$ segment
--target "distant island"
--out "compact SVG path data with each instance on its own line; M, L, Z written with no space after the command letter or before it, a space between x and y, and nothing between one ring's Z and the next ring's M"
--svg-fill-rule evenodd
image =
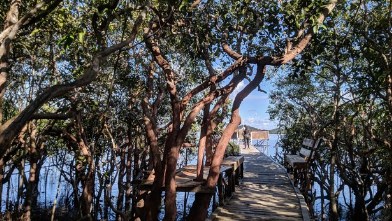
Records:
M284 131L278 128L276 128L269 130L269 133L272 134L283 134L284 132Z

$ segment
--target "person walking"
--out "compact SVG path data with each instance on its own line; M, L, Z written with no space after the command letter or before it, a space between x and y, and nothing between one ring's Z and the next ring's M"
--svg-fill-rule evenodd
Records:
M250 149L250 143L251 135L249 130L247 126L245 126L245 128L243 132L244 141L245 149L248 148Z

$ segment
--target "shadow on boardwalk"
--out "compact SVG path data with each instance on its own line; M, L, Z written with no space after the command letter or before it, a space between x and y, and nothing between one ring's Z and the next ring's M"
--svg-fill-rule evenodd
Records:
M211 215L210 220L298 220L303 220L303 212L301 209L300 201L283 167L274 162L268 157L253 147L249 149L240 149L245 158L244 163L244 178L242 184L236 188L236 191L228 203L217 208L217 210Z

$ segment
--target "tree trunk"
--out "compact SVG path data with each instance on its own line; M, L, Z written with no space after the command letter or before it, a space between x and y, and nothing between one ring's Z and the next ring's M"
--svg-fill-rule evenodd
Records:
M320 194L321 200L320 198L321 203L320 208L321 206L321 210L320 213L321 217L324 217L325 211L324 213L325 203L324 188L322 187L323 183L325 183L325 181L326 181L324 176L323 175L322 180L323 182L318 184L320 185Z
M123 210L124 192L124 180L126 163L125 160L126 160L125 156L126 154L125 149L120 149L120 163L118 181L117 186L118 184L118 191L117 204L117 208L115 208L119 211L121 211ZM122 221L122 215L117 213L116 216L116 220L118 221Z
M336 68L335 72L336 78L334 81L335 86L333 98L333 102L334 106L332 119L334 123L334 128L332 136L331 158L330 165L330 180L329 187L330 187L328 195L330 202L330 221L338 221L339 219L338 208L338 204L337 197L335 193L335 171L337 155L339 138L340 134L340 108L341 84L342 84L341 79L341 69L339 65L339 59L338 61L339 51L339 47L335 45L335 62Z
M149 110L150 105L145 98L142 103L142 106L144 114L144 122L146 135L148 143L149 144L152 157L152 164L154 169L155 175L154 181L151 193L145 198L145 202L146 220L156 220L159 212L159 208L161 204L161 199L163 182L164 178L164 169L165 155L163 160L161 160L161 156L160 149L158 143L158 138L157 127L154 113ZM140 147L134 147L138 149ZM139 144L142 142L138 142Z
M172 221L176 220L177 211L176 202L176 185L175 176L178 158L179 158L179 147L174 146L170 150L169 155L167 161L167 166L165 176L165 215L164 220L167 221Z
M126 212L130 212L134 208L133 204L132 195L137 195L132 192L134 188L132 188L132 181L135 180L136 176L138 175L140 170L138 161L140 160L138 158L137 160L137 164L136 162L134 163L135 173L133 177L132 176L132 156L134 155L130 145L127 145L127 152L125 174L126 172L126 184L125 203L125 210Z
M197 163L196 176L196 180L200 181L203 180L203 174L204 166L203 168L204 151L206 150L207 138L207 131L209 123L208 121L210 108L210 104L207 104L204 108L203 113L203 117L202 126L200 131L200 135L198 151Z
M385 196L385 207L388 212L387 216L389 216L389 218L392 218L392 171L391 164L387 171L386 175L387 179L387 188Z
M357 195L355 195L355 202L354 211L353 215L352 220L361 221L365 221L369 220L368 211L367 213L365 198L363 195L359 194Z
M25 159L22 159L19 166L18 171L19 169L19 177L17 197L16 204L17 207L15 209L16 214L19 216L20 216L20 205L21 205L20 201L22 200L23 196L23 191L25 183Z
M107 180L106 176L102 175L98 176L97 175L98 183L98 189L95 198L96 199L94 203L94 210L95 212L93 218L94 220L98 220L98 216L100 215L101 218L105 219L109 218L106 216L105 218L106 213L105 215L106 210L108 210L108 205L107 205L105 200L106 198L106 191L104 191L106 186ZM102 169L99 164L99 162L103 159L97 155L95 155L95 159L96 171L101 171ZM102 194L104 194L104 202L103 207L101 203Z
M2 195L3 191L3 187L4 183L3 184L4 174L4 160L2 159L0 159L0 208L2 208L3 194Z
M335 171L336 159L336 155L333 150L333 152L331 154L331 159L329 175L330 179L329 180L329 189L328 194L330 202L330 220L333 221L338 221L339 219L337 203L337 198L335 194Z
M13 38L5 38L4 36L4 39L0 39L0 126L2 125L3 121L3 98L5 94L6 88L7 77L9 65L8 60L8 56L10 51L11 45L11 39ZM3 32L4 31L17 22L19 18L19 7L21 4L21 0L12 0L11 2L9 11L7 13L4 24L3 28Z
M227 145L230 139L236 128L237 128L241 121L239 114L239 110L238 109L233 113L231 121L224 131L220 140L216 148L212 162L210 168L209 175L207 181L206 188L211 189L215 189L216 184L218 180L220 172L220 167L225 151ZM188 220L196 221L197 220L206 220L207 216L208 209L212 195L213 194L196 194L195 200L191 208L190 212L188 216Z
M265 66L262 64L257 64L257 70L256 75L252 81L241 91L237 95L233 103L231 120L224 130L217 146L214 153L211 164L207 180L206 187L210 189L214 189L217 183L219 176L221 163L222 163L225 151L233 133L238 127L241 122L241 118L239 112L239 108L244 98L245 98L260 84L263 79L265 75ZM207 209L209 205L212 195L210 194L199 194L195 200L191 208L190 213L188 216L188 220L205 220L207 217ZM239 75L246 75L246 68L241 69Z
M213 195L214 194L208 193L196 193L194 202L191 208L187 218L188 221L196 221L205 220L207 216L207 212L210 204L211 199Z
M26 196L24 204L24 208L23 221L27 221L31 220L31 211L36 205L38 193L38 189L39 175L40 168L38 167L37 162L34 163L30 162L30 176L27 184L26 192Z
M147 197L145 203L146 216L146 220L149 221L158 220L159 209L161 205L161 199L162 191L161 189L163 185L163 172L161 171L160 173L156 173L154 181L151 192Z
M94 193L95 169L95 164L91 156L89 156L87 162L88 160L88 170L84 180L82 181L82 185L83 189L81 199L81 208L82 216L83 220L92 220L92 215L91 217L93 198Z
M206 139L206 157L205 164L206 166L210 166L211 165L214 152L213 150L214 144L213 137L212 137L215 127L216 127L216 123L214 122L210 122L207 130Z
M38 188L39 176L42 163L38 164L38 161L40 157L39 151L37 147L37 131L32 122L29 125L30 132L29 147L29 160L30 164L29 179L26 185L26 196L24 204L23 215L23 220L27 221L31 220L31 213L32 207L36 206L37 199L38 195Z
M96 169L94 160L93 158L94 148L90 148L87 144L85 137L84 130L83 128L80 114L78 114L75 119L76 119L77 129L77 138L76 138L80 154L80 158L76 168L82 175L81 179L82 187L82 194L80 200L81 215L83 220L92 220L93 216L91 215L94 192L95 176Z

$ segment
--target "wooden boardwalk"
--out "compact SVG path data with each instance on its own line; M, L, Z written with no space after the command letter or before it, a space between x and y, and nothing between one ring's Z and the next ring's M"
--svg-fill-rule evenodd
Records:
M244 166L244 174L243 183L236 187L236 191L233 196L227 204L218 207L210 217L210 220L258 220L307 220L307 210L304 206L304 202L297 197L297 194L290 181L284 168L271 160L270 158L253 148L245 150L241 149L245 157Z
M205 188L202 184L204 184L206 179L207 179L210 167L204 167L203 174L204 181L199 181L195 180L197 167L196 165L188 165L177 170L175 178L176 182L176 192L195 192L214 193L216 188L210 189ZM233 181L230 185L231 191L233 191L235 184L235 179L239 179L242 174L244 158L243 156L231 156L224 159L221 165L220 172L222 177L223 173L227 175L229 174L233 176ZM154 171L149 171L147 178L140 180L140 184L139 188L144 190L151 189L154 181L155 175ZM164 187L161 188L164 190Z

